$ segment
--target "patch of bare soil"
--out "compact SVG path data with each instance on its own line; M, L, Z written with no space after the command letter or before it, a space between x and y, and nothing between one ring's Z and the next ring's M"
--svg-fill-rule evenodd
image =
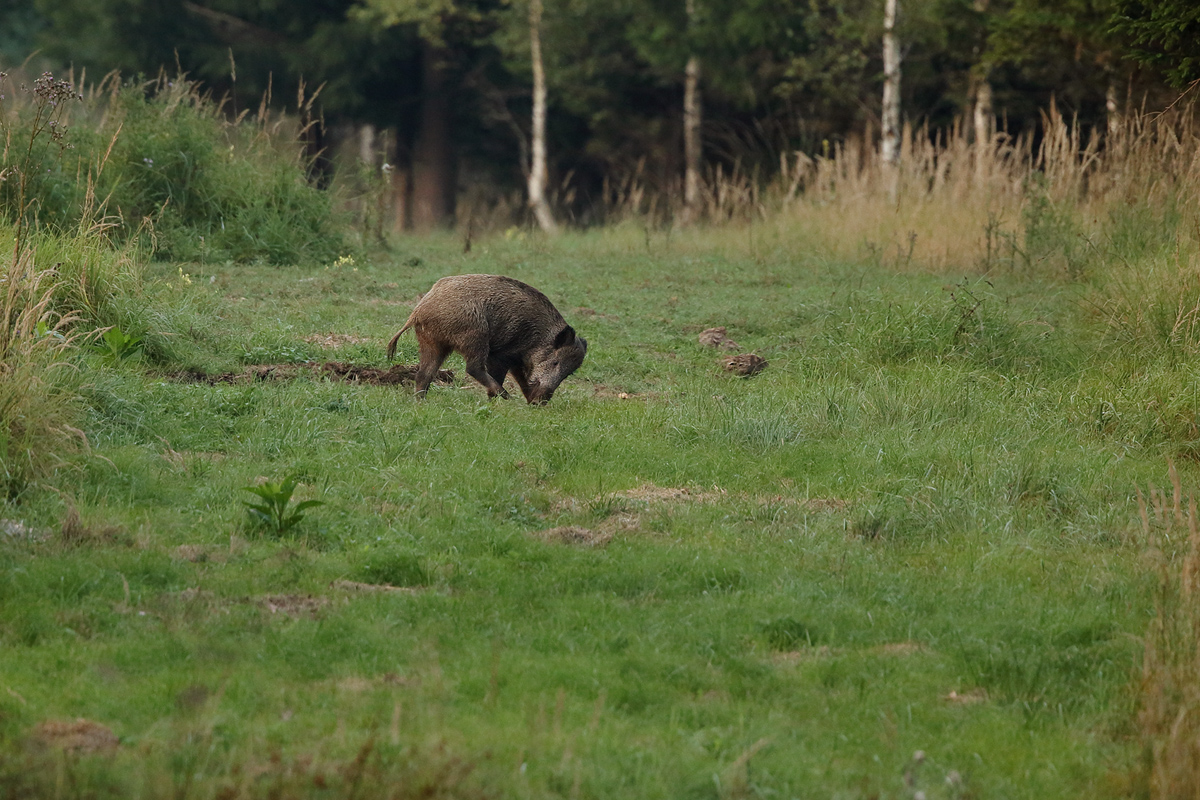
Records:
M699 345L726 350L734 351L739 349L739 345L726 335L727 330L724 326L705 329L698 336Z
M590 547L602 547L608 544L614 536L611 532L603 530L593 530L577 526L560 526L534 533L533 536L544 541Z
M601 383L591 383L594 397L605 399L644 399L650 395L633 393Z
M750 377L764 370L768 365L768 361L764 358L752 353L725 357L721 363L725 370L741 377Z
M115 751L119 745L119 739L111 729L97 722L81 718L73 720L48 720L38 724L32 731L32 738L39 744L77 754L105 753Z
M69 546L80 546L90 544L98 544L129 543L129 536L120 526L95 526L85 524L74 506L70 506L62 521L59 534L60 541Z
M972 705L982 703L987 701L988 697L986 690L982 688L976 688L962 693L952 690L946 695L942 696L943 700L952 704L967 705Z
M351 334L326 333L328 334L315 334L304 337L303 339L306 343L319 345L327 349L339 349L347 346L370 343L372 339Z
M329 598L309 595L276 595L265 595L253 598L249 601L274 614L281 614L291 617L307 616L315 619L321 610L330 603Z
M173 377L184 382L205 383L210 385L225 384L241 384L272 381L292 380L301 377L323 377L337 381L386 386L395 385L410 385L414 383L418 365L397 365L383 369L330 361L318 363L249 365L239 372L229 372L212 375L197 371L187 371L178 373ZM434 382L443 385L454 384L454 373L449 370L439 370Z
M400 587L387 584L376 584L364 583L346 580L336 580L331 584L331 588L343 591L357 593L384 593L407 594L417 594L423 590L419 587Z
M727 493L718 487L714 486L711 492L689 488L669 487L661 487L651 483L645 483L633 489L614 492L611 496L616 498L638 502L650 503L655 502L709 502L724 497Z
M660 503L699 503L714 502L731 497L761 505L779 505L802 508L812 512L841 512L850 507L851 501L839 498L796 498L779 495L751 495L743 493L732 495L715 484L709 491L692 487L661 487L647 481L636 488L614 492L597 498L592 503L608 499L614 499L649 505ZM560 499L553 504L552 510L559 513L579 510L590 501L570 497Z
M203 563L210 559L208 548L202 545L185 545L178 546L175 550L173 555L176 560L192 562L193 563Z

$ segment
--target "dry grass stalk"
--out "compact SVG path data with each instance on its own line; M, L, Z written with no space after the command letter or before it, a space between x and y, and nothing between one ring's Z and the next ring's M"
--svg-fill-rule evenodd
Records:
M75 394L67 389L71 376L65 355L79 335L70 329L79 316L55 311L54 304L58 275L54 270L36 270L31 252L25 251L11 261L0 277L0 446L0 489L10 496L20 492L28 482L46 474L58 461L57 453L68 452L85 442L84 434L71 424L75 416Z
M897 270L1015 270L1072 276L1103 261L1115 275L1127 271L1133 284L1143 279L1147 264L1122 264L1113 242L1115 218L1144 207L1158 221L1173 214L1184 220L1200 215L1200 131L1196 106L1183 103L1162 114L1127 114L1112 132L1090 131L1052 106L1043 113L1039 135L996 133L992 141L974 142L972 127L958 124L941 131L908 125L903 131L897 202L889 201L888 176L871 133L849 137L819 153L781 152L778 170L771 179L737 164L709 169L701 189L703 212L717 230L701 230L674 246L704 248L731 246L728 225L749 225L757 230L735 246L754 249L763 241L787 251L816 251L829 258L859 260L865 256ZM605 181L604 218L611 220L638 218L651 223L683 207L679 187L654 181L644 160ZM1176 259L1160 258L1159 272L1175 260L1189 290L1173 294L1164 334L1200 343L1200 262L1185 223L1179 227L1181 247ZM1039 225L1059 237L1061 246L1078 251L1069 265L1061 253L1035 251ZM1128 313L1146 313L1132 302ZM1164 282L1178 282L1173 273Z
M1147 496L1137 489L1139 515L1151 556L1159 564L1160 580L1155 617L1146 636L1142 672L1139 720L1149 757L1148 794L1156 800L1173 800L1200 796L1200 619L1200 610L1195 601L1200 588L1200 532L1195 495L1188 495L1186 512L1182 506L1183 494L1173 462L1169 467L1173 489L1171 498L1151 486ZM1181 562L1176 569L1170 552L1181 551Z

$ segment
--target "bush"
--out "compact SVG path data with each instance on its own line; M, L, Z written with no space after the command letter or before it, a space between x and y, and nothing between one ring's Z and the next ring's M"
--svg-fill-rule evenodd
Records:
M64 88L51 98L42 85L60 87L47 73L27 92L16 91L0 123L17 147L12 148L3 167L12 168L19 159L21 180L0 182L0 214L38 229L64 233L108 215L103 235L127 243L143 236L155 255L166 260L264 262L275 264L332 260L344 250L329 196L306 182L299 148L285 120L262 114L252 119L227 120L222 107L194 83L183 79L112 85L110 91L92 93L100 99L83 102Z
M219 106L190 82L161 80L145 85L127 85L113 96L108 113L121 130L101 184L110 195L110 204L125 220L124 235L132 235L144 219L153 222L157 256L176 261L265 261L273 264L333 260L342 249L341 235L334 228L328 195L307 184L297 148L264 122L234 124L225 119Z
M75 317L56 312L53 307L56 275L51 271L36 271L29 252L5 264L3 275L3 291L0 295L0 481L0 491L6 499L15 499L34 481L53 471L60 453L72 450L83 442L83 435L74 424L80 412L74 385L74 374L65 358L77 334L69 332Z

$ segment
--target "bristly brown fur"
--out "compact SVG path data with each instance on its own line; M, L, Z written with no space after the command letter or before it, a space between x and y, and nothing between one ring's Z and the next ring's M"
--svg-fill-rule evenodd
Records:
M587 341L578 337L548 298L536 288L501 275L460 275L443 277L422 297L401 330L388 343L387 356L392 360L399 337L411 327L417 336L420 358L416 386L417 396L423 396L442 362L453 351L463 355L468 373L487 389L489 396L508 396L503 383L511 373L529 403L546 403L563 379L579 368L586 353Z

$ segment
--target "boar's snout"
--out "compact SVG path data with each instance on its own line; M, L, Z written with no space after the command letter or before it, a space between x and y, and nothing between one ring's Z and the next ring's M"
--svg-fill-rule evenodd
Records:
M556 337L554 349L534 367L529 379L527 397L528 402L532 404L544 404L549 401L560 384L581 366L587 351L587 341L582 337L577 336L569 326Z

